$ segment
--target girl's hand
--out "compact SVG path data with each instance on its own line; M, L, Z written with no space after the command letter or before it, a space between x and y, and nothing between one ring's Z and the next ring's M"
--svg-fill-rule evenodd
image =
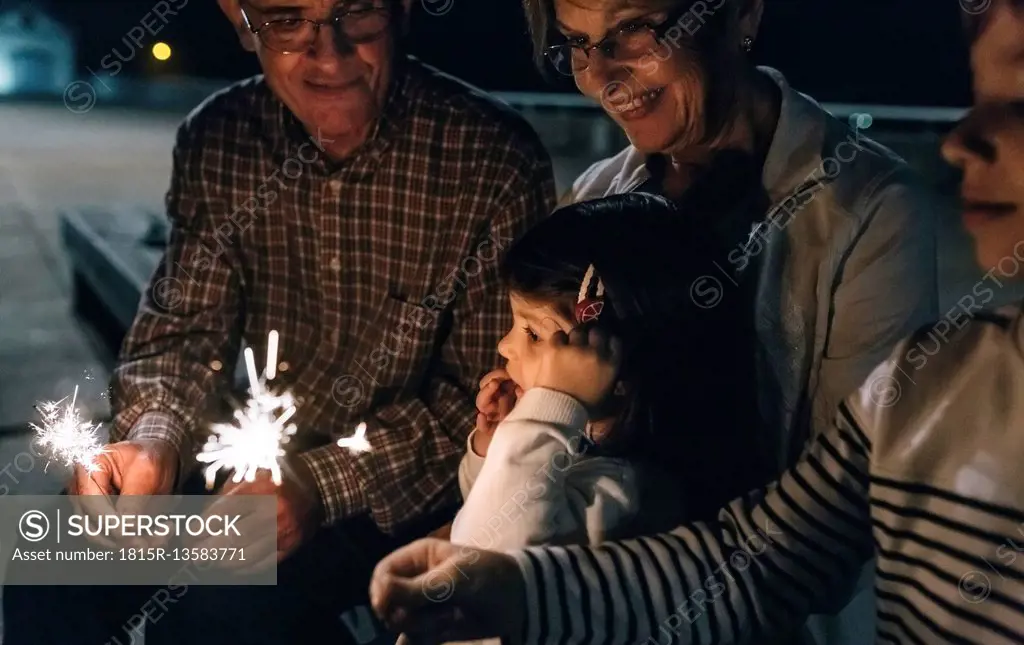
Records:
M556 390L575 398L589 410L597 408L613 390L621 362L622 347L620 341L595 328L584 326L574 328L567 334L553 321L548 321L549 333L547 339L536 342L520 356L520 363L524 390L540 387Z
M481 388L477 396L476 405L478 412L476 423L476 431L473 436L473 450L479 455L485 457L496 427L505 418L515 405L518 397L522 392L504 369L499 369L488 373L481 381Z

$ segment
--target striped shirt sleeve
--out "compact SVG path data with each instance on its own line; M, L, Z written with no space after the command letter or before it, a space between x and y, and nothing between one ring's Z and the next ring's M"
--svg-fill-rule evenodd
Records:
M832 427L809 444L798 463L769 488L735 500L720 513L716 521L682 526L668 533L593 547L536 547L513 553L526 582L528 611L521 637L528 643L724 643L785 634L797 629L819 598L830 593L870 557L872 547L868 495L868 466L871 442L847 405L843 404Z

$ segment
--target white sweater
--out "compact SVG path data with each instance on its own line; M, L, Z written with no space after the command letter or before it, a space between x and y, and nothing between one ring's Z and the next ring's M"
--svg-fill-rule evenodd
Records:
M588 455L588 443L582 432L587 422L586 413L569 396L553 397L538 391L527 393L496 430L485 459L473 452L471 435L467 452L460 466L459 478L465 503L454 520L450 538L453 543L500 550L543 544L598 544L615 535L636 513L639 507L639 486L634 468L624 460ZM539 395L549 401L543 423L532 418L527 410L537 408L528 403Z

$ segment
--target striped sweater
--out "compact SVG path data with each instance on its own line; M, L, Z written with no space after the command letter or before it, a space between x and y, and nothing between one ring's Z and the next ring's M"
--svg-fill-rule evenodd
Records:
M1024 528L1024 334L1019 307L988 314L947 318L904 341L839 408L832 427L809 443L798 463L768 488L732 502L713 523L694 523L664 534L592 547L534 547L513 553L526 580L528 608L522 635L526 643L734 643L767 636L798 624L819 600L846 583L872 555L876 555L877 643L973 643L999 645L1024 642ZM520 413L556 425L569 417L564 394L544 390Z

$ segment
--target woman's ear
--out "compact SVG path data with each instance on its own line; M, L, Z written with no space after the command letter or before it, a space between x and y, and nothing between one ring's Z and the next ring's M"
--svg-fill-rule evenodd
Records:
M736 44L742 44L743 39L750 38L753 42L757 39L764 9L763 0L747 0L742 6L741 12L739 16L739 33L741 42Z
M402 12L399 33L403 36L408 36L411 29L411 19L413 0L401 0L400 4Z
M242 12L239 0L218 0L219 6L234 28L242 46L247 51L256 52L256 37L246 25Z

